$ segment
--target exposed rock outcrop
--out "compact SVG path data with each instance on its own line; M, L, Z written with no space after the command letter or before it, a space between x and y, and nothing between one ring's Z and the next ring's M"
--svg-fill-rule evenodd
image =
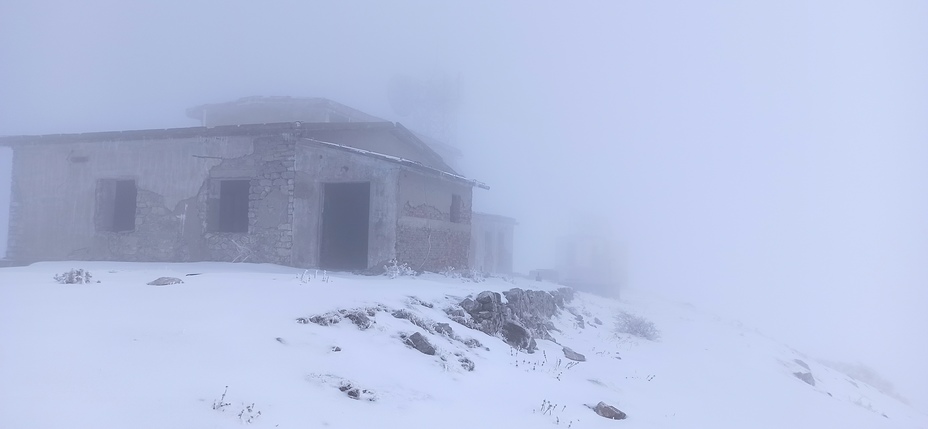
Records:
M499 336L513 347L531 353L536 347L535 338L554 340L550 332L556 330L550 320L561 310L565 308L565 304L573 299L573 290L568 288L559 289L553 292L529 290L514 288L502 294L490 291L481 292L474 299L466 298L460 302L460 308L446 308L446 313L455 321L471 328L479 330L490 335Z
M361 330L365 330L369 328L373 325L373 321L362 311L350 311L342 314L353 323Z
M311 316L307 318L299 318L295 320L299 323L304 324L313 323L322 326L328 326L337 324L344 318L349 320L361 330L366 330L373 326L375 322L372 318L377 312L385 309L381 308L362 308L360 309L343 309L318 315Z
M498 292L484 291L477 295L476 299L465 298L460 304L461 308L470 315L472 322L472 328L482 331L491 335L497 334L502 326L505 314L503 308L501 296Z

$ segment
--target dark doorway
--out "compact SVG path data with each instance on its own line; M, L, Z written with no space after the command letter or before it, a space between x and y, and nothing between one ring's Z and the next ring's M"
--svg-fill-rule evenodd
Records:
M322 268L337 270L367 269L369 216L370 204L370 183L324 183L324 194L320 251L320 264Z
M113 231L119 232L135 230L136 224L137 198L137 189L135 180L117 180L115 184L115 190L113 222Z
M137 188L135 180L100 179L97 184L95 223L97 231L122 232L134 231L136 226L137 196Z

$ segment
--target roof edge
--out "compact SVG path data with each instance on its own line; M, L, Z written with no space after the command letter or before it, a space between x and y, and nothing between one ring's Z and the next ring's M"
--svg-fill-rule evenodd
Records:
M297 122L283 122L279 123L235 125L227 125L211 127L192 127L95 132L8 136L0 137L0 145L13 145L23 143L64 143L98 141L121 141L172 138L241 136L249 136L297 131L302 129L311 130L374 129L380 128L387 129L395 127L391 122L343 122L321 123Z
M395 163L418 170L436 175L444 179L487 190L491 189L487 184L473 179L469 179L456 173L453 173L427 166L419 162L403 158L357 148L345 145L320 140L307 137L300 137L299 140L319 145L380 159Z

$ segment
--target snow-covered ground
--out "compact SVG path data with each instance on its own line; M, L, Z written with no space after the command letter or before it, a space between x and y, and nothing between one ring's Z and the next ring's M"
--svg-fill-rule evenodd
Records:
M452 322L442 310L484 290L504 291L514 287L551 290L558 286L525 280L472 282L432 274L418 277L364 277L335 273L326 281L314 272L300 280L303 270L269 265L204 263L188 264L142 264L107 262L73 262L0 269L0 428L228 428L246 426L256 428L376 428L381 427L504 428L928 428L928 417L859 381L854 380L756 332L686 305L639 296L610 300L580 293L567 306L585 320L583 328L571 311L562 311L555 321L557 342L585 355L588 361L569 365L560 345L540 339L535 354L519 353L499 339ZM450 324L457 338L478 340L484 346L475 348L420 328L383 310L374 312L372 328L362 330L348 320L330 326L297 323L297 319L347 308L405 309L421 319ZM656 342L614 332L615 317L621 310L649 319L662 333ZM51 278L74 267L88 269L99 283L60 285ZM400 334L423 333L439 351L431 357L403 344ZM604 401L629 414L623 422L602 418L586 407ZM183 284L151 287L145 283L163 276L181 277ZM810 366L814 387L793 375L805 371L797 359ZM347 384L362 390L361 400L351 399L338 387ZM475 363L471 372L458 363L463 356Z

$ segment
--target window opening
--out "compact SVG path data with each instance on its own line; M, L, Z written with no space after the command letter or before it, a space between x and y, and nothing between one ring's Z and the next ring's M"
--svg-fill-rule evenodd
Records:
M220 185L218 228L218 232L247 233L249 224L248 214L249 206L250 180L221 180Z

